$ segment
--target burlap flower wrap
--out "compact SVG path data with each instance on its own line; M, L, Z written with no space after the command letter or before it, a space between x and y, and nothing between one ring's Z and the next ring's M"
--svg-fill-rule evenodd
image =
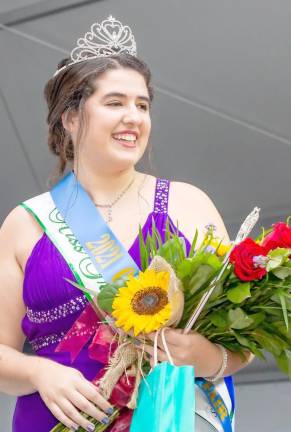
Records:
M98 384L99 390L106 399L109 399L115 386L123 374L131 375L135 375L135 385L130 399L127 405L128 408L133 409L136 407L138 388L141 381L142 373L143 352L135 346L131 337L120 338L119 345L110 359L106 372L100 380ZM182 289L182 283L177 277L172 267L165 259L158 255L156 255L151 262L149 268L157 272L167 272L169 275L169 280L167 294L168 302L171 308L171 313L169 319L164 323L163 327L173 327L177 326L183 314L184 302L184 297ZM147 335L144 334L142 336L144 340Z

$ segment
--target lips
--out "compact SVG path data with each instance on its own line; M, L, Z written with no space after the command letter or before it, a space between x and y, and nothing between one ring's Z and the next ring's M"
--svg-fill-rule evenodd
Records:
M115 141L116 141L124 147L127 148L135 148L136 146L136 141L126 141L121 139L119 140L120 139L115 139Z
M133 140L138 138L138 132L131 130L122 130L124 131L120 131L113 134L113 137L128 137L129 140Z
M120 132L119 132L112 135L113 138L125 147L130 148L132 148L136 146L136 141L138 137L138 136L137 132L128 130Z

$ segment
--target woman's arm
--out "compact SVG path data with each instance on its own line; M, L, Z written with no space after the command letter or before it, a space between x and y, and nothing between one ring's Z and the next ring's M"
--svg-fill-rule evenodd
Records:
M34 369L34 365L36 361L35 357L31 357L20 352L22 350L25 338L21 328L21 321L25 313L25 308L22 298L22 292L23 276L22 271L17 261L15 252L18 232L18 225L14 223L18 212L15 209L8 217L4 223L0 232L0 390L7 393L17 395L32 393L35 389L31 383L31 373Z
M216 375L220 369L223 361L221 349L216 345L197 332L193 332L186 335L182 333L182 329L173 329L169 328L165 333L167 345L173 359L175 365L179 366L184 365L191 365L195 366L195 375L198 377L212 377ZM250 361L252 355L248 352L245 352L246 357L243 361L239 354L228 351L228 357L227 366L222 376L232 375L247 365ZM158 357L159 361L169 361L160 337L158 339ZM137 348L144 350L152 356L153 354L153 347L147 344L144 347L141 343ZM150 334L148 338L154 341L155 334Z
M229 243L229 237L225 226L223 220L211 199L209 198L207 194L198 188L187 183L177 182L171 182L169 205L169 213L172 218L174 223L178 222L180 230L191 242L194 237L196 228L198 231L198 245L202 242L205 232L205 228L209 223L216 225L216 234L225 244Z
M26 355L8 346L9 345L0 344L0 391L9 394L16 396L20 396L30 394L38 390L33 383L33 375L39 366L38 363L43 361L45 359L39 359L35 356Z
M73 430L77 430L78 426L82 426L85 430L94 430L93 425L79 412L82 411L102 422L108 422L108 415L112 413L112 407L98 392L95 386L89 381L76 369L59 364L51 360L35 356L31 356L21 353L25 337L21 328L21 321L25 313L25 307L22 297L23 273L19 261L19 246L27 237L27 231L32 233L30 224L23 209L17 208L7 218L0 231L0 391L18 396L25 395L38 391L45 404L55 417L65 425Z
M200 189L190 184L179 182L171 182L171 188L169 206L169 213L174 222L178 221L180 230L191 242L197 229L199 234L198 239L198 245L203 241L205 230L205 226L210 223L216 226L216 234L223 243L228 244L230 240L223 221L218 211L210 198ZM220 369L222 362L222 353L219 347L209 341L204 337L196 332L188 335L180 335L175 339L177 348L172 347L176 356L177 364L195 364L197 376L209 377L215 375ZM253 358L252 354L247 351L245 353L246 358L243 360L239 354L227 351L228 355L227 367L224 374L225 376L233 374L247 365ZM168 330L166 334L168 340L172 331ZM161 349L160 355L164 354ZM173 330L173 332L178 332L178 330Z

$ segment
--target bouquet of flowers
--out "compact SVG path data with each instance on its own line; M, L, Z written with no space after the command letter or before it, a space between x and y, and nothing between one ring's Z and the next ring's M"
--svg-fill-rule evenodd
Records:
M278 222L254 240L248 237L234 245L224 245L216 235L214 225L208 225L202 245L196 247L198 236L197 231L188 254L184 241L167 226L164 242L155 226L145 242L140 231L140 249L142 270L137 277L131 276L103 286L97 298L98 307L104 312L106 323L117 329L118 339L117 348L111 355L109 366L96 383L105 397L110 399L117 385L121 386L124 379L124 373L135 379L128 384L129 396L124 405L115 403L116 409L111 418L111 426L96 424L96 431L102 431L109 427L111 431L117 431L112 424L117 417L128 416L126 421L130 421L130 413L122 411L122 406L134 408L141 375L146 374L148 369L141 350L137 350L134 345L136 338L145 339L147 334L162 328L171 326L189 331L192 327L211 341L221 345L234 352L239 352L243 358L248 350L260 359L265 359L264 353L269 352L275 359L279 368L291 378L291 232L288 222ZM121 356L123 368L118 376L114 375L120 364ZM59 424L53 431L62 431L69 430Z

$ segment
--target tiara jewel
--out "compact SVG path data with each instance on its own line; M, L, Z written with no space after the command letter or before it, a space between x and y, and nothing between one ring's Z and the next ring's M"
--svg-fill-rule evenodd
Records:
M82 37L77 40L77 45L71 52L71 62L56 71L54 75L55 76L62 70L74 64L84 61L94 59L100 57L106 57L117 54L126 53L136 56L137 55L136 44L133 34L129 26L123 26L121 22L110 15L108 18L100 23L93 23L89 32L88 32Z

